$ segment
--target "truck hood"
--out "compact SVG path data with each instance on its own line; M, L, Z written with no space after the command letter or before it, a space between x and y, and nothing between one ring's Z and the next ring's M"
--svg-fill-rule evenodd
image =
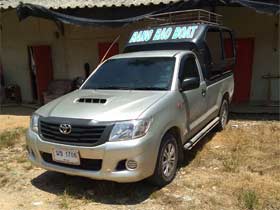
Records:
M76 90L53 101L45 105L36 111L39 115L46 117L59 117L70 118L89 119L93 120L106 122L107 121L120 121L127 120L138 119L142 113L155 103L167 93L166 91L137 91L115 90Z

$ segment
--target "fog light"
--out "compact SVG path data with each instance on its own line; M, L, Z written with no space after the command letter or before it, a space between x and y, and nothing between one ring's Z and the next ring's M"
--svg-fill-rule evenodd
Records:
M133 170L137 168L137 162L134 160L127 160L126 163L126 168L129 170Z

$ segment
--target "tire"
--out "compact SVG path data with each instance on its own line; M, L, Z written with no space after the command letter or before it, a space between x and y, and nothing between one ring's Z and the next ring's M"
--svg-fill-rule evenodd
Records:
M150 178L150 180L153 184L157 186L162 187L168 184L175 178L177 170L179 154L178 143L177 143L175 135L172 134L172 133L168 133L163 136L162 143L161 143L158 155L156 166L154 173Z
M228 100L225 99L224 98L220 108L219 117L219 122L217 126L219 132L220 131L221 131L225 129L227 122L228 124L229 114L229 105Z

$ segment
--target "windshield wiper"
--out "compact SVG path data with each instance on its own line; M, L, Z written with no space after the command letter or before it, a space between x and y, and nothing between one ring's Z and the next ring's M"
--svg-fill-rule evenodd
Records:
M131 90L131 88L129 87L115 86L105 86L103 87L96 87L93 89L108 89L111 90L109 89L114 90Z
M167 88L155 87L136 87L138 88L133 88L133 90L167 90Z
M167 88L155 87L133 87L117 86L103 86L99 87L92 87L89 89L100 89L104 90L102 89L107 90L167 90Z

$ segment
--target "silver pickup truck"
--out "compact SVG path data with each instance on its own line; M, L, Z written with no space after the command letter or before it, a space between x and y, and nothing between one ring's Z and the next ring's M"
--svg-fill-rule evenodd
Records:
M234 82L232 70L235 60L234 40L230 30L223 27L204 24L194 25L166 26L133 32L123 54L116 55L99 65L80 88L49 103L36 110L32 117L30 128L27 133L27 147L29 158L33 164L48 170L97 179L121 182L133 182L148 178L158 185L163 186L172 181L176 174L178 165L182 158L184 149L190 149L214 127L224 129L228 120L229 104L233 96Z

